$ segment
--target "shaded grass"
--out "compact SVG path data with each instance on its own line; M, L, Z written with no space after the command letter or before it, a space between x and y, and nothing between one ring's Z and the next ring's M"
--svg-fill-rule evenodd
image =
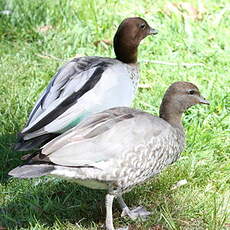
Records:
M167 16L163 11L166 1L158 1L154 4L149 0L135 2L118 0L114 1L107 0L93 1L50 0L44 1L0 0L0 10L11 10L13 14L7 15L0 14L0 64L1 68L0 83L0 134L0 146L1 150L0 159L0 207L0 225L12 229L100 229L104 221L104 192L93 191L75 184L58 179L45 178L30 180L20 180L9 178L7 172L21 163L20 157L23 153L13 152L10 147L15 141L16 133L21 130L34 103L39 95L59 66L65 62L50 58L42 58L36 54L56 56L63 61L73 57L77 54L85 55L114 56L112 47L100 43L95 47L94 42L103 39L112 39L114 33L121 20L126 17L136 15L144 17L148 22L161 32L155 37L148 38L140 45L139 56L142 75L141 83L149 84L153 87L146 89L139 89L134 106L154 114L158 113L159 105L163 94L168 85L175 81L181 80L190 81L198 85L202 93L211 103L210 107L198 106L190 109L184 117L184 124L187 136L187 147L180 160L154 179L126 194L125 198L130 206L145 205L153 214L147 222L137 221L133 222L126 218L119 218L120 212L116 204L114 210L115 226L130 224L135 229L148 229L157 225L161 225L166 229L208 229L212 230L225 229L230 222L229 213L229 187L230 163L229 128L230 78L229 15L225 13L217 26L214 22L220 11L227 6L226 1L206 1L206 13L202 20L189 21L193 35L192 41L185 30L183 19L177 15ZM155 64L143 62L140 60L161 60L179 63L183 62L196 63L203 63L206 65L190 68ZM171 190L172 186L182 179L186 179L189 183L175 190ZM52 29L45 32L39 32L39 28L46 25L52 25ZM195 5L197 1L190 1Z

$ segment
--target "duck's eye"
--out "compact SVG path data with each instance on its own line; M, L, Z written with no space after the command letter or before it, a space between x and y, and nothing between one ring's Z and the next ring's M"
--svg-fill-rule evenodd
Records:
M187 92L191 95L195 94L195 90L190 90Z
M140 25L140 28L144 29L146 26L144 23Z

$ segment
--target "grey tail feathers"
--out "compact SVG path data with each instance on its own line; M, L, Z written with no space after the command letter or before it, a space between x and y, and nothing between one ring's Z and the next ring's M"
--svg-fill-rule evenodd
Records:
M50 164L29 164L31 165L27 165L19 166L9 172L8 175L19 178L33 178L47 175L55 169L55 166Z
M17 151L26 151L37 150L42 146L50 141L56 137L60 135L61 134L55 134L53 133L47 134L33 138L34 139L24 140L23 138L23 134L19 133L18 135L18 139L16 145L15 143L14 150Z

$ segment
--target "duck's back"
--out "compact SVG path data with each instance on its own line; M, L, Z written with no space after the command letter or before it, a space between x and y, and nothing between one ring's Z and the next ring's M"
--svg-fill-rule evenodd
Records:
M42 94L36 103L31 113L30 113L27 125L21 133L28 132L36 124L36 130L42 127L47 124L65 111L75 102L85 95L92 89L99 84L102 77L109 77L111 82L115 82L111 79L118 74L126 79L129 77L128 72L129 69L127 65L117 60L112 58L108 58L93 56L85 57L76 58L70 61L60 68L51 80L47 87ZM43 123L41 125L37 124L39 120L46 116L51 112L54 113L54 109L59 111L52 115L52 119L48 119ZM109 88L110 86L107 81L107 87L104 83L104 89Z
M113 107L120 106L130 106L134 96L139 76L137 66L131 66L112 58L94 57L84 57L73 59L62 67L53 78L35 105L29 117L26 127L22 130L21 135L24 141L21 143L22 148L25 141L29 142L28 147L38 144L42 141L44 136L47 140L50 134L55 134L64 132L77 124L91 114ZM30 145L30 140L35 143Z

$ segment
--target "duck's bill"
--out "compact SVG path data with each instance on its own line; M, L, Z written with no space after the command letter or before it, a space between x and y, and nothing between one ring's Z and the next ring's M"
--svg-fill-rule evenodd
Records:
M156 29L152 28L150 28L149 33L149 35L154 35L158 34L158 31Z
M210 105L209 101L204 98L205 97L200 96L199 99L200 104L205 104Z

